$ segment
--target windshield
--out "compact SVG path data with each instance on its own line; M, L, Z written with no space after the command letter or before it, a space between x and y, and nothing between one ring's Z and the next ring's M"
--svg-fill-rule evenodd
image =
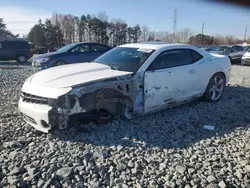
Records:
M77 45L76 43L72 43L72 44L67 45L57 50L56 52L66 52L73 47Z
M220 46L214 49L216 50L213 51L228 51L230 48L227 46Z
M118 47L113 49L94 60L94 62L95 62L111 66L111 68L122 71L135 72L136 72L155 50L151 49L130 48L124 47Z

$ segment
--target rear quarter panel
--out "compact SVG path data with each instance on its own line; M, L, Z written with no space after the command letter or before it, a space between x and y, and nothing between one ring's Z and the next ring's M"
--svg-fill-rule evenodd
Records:
M211 74L212 73L211 75L215 75L213 74L220 72L224 73L224 74L226 78L226 83L228 83L230 77L231 69L231 62L228 56L213 54L212 55L208 62L208 65L211 66L211 72L212 70Z
M197 78L196 82L194 86L199 88L199 92L202 93L204 93L210 80L215 73L221 72L225 75L226 79L226 81L227 83L230 75L231 66L230 59L226 56L220 55L216 55L204 54L205 56L204 60L201 60L201 61L194 64L194 70L196 70Z

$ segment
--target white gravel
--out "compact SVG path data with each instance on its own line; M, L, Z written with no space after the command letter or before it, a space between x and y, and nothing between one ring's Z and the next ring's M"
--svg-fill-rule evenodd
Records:
M27 66L23 66L19 69L0 69L0 187L117 187L222 187L250 187L250 112L250 67L234 65L230 82L221 101L214 104L199 101L132 120L115 120L107 125L99 126L91 125L90 131L86 133L77 133L73 130L69 130L47 134L42 134L37 132L23 121L17 109L18 93L25 79L37 70ZM203 130L203 124L210 124L216 127L215 131Z

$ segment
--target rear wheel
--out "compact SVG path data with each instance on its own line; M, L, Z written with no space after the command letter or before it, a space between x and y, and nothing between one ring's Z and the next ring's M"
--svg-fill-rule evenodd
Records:
M205 93L204 96L205 99L210 102L215 102L219 100L223 94L226 82L225 76L221 73L216 73L210 80Z
M26 63L27 61L27 57L24 55L21 55L17 56L17 62L20 63Z

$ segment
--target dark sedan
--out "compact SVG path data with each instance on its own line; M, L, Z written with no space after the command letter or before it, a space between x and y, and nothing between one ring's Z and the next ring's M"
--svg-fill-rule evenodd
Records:
M95 43L72 43L54 52L45 54L39 55L34 58L32 62L32 65L37 67L41 67L42 70L45 69L52 67L66 64L79 63L90 62L111 49L111 47L106 45Z

